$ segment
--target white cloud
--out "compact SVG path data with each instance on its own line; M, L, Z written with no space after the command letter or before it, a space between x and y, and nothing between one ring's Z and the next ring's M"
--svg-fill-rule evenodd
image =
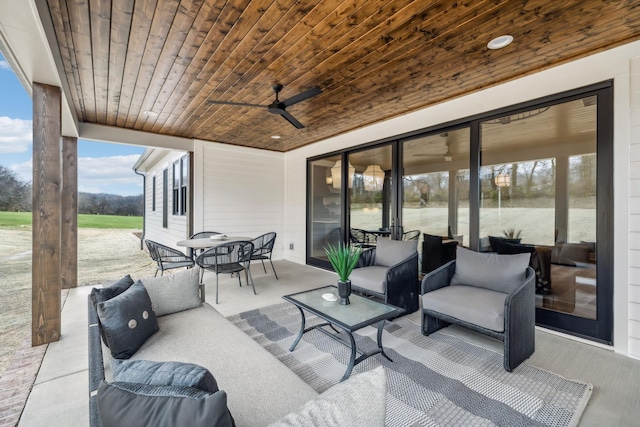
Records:
M9 167L10 170L14 171L19 179L25 182L32 182L33 171L32 160L30 159L24 162L16 164L11 164Z
M124 195L136 195L142 193L142 177L134 173L132 167L139 158L139 154L116 156L95 158L91 157L78 158L78 171L79 191L93 193L106 193Z
M78 192L115 194L125 196L142 194L142 177L134 173L132 167L139 158L138 154L116 156L95 158L91 157L83 157L78 159ZM15 172L19 179L28 182L32 181L33 171L32 161L29 160L22 163L9 165L9 168Z
M20 153L27 152L32 143L32 120L14 119L4 116L0 116L0 153Z
M12 70L9 64L6 60L0 60L0 69Z

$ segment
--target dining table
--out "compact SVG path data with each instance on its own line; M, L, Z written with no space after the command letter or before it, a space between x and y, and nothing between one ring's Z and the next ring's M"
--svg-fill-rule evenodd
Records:
M254 237L238 236L228 236L224 239L218 238L213 239L209 237L203 238L188 239L179 241L176 243L178 246L191 248L192 249L207 249L219 246L226 243L236 241L252 241Z

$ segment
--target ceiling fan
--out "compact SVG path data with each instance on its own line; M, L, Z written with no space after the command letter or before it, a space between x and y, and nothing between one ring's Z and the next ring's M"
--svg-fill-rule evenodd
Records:
M298 129L301 129L305 127L286 110L286 108L320 94L322 91L319 87L315 86L309 89L280 102L278 95L283 88L282 84L277 83L272 85L272 88L275 93L276 98L271 104L267 105L254 104L237 102L225 101L207 100L207 103L211 104L230 105L253 107L267 108L270 113L282 116L286 120Z

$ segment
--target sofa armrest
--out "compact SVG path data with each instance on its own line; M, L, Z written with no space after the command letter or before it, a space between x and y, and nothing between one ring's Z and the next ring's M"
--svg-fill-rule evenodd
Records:
M99 384L104 380L104 366L102 348L98 315L89 296L88 301L88 348L89 388L90 410L89 415L90 427L101 427L102 425L98 412L97 401L97 392Z
M425 275L422 281L421 290L420 295L442 288L449 285L455 272L456 260L452 260L429 273Z
M532 354L535 348L535 280L536 276L533 268L528 267L525 280L515 291L509 294L505 301L504 309L505 329L505 351L509 353L505 359L505 370L510 372ZM509 362L510 367L507 364L507 359Z
M376 248L370 248L363 250L360 254L360 256L356 265L356 268L358 268L370 266L374 265L375 259L375 254Z

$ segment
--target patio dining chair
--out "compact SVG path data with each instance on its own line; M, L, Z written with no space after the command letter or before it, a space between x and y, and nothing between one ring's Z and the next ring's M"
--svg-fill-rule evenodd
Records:
M211 231L204 231L200 232L197 232L190 236L190 239L208 238L214 235L218 235L222 233L219 232ZM197 256L198 255L203 252L203 249L199 249L189 248L189 253L194 260Z
M419 230L409 230L411 231L404 232L402 235L402 240L408 241L409 240L419 240L420 235L421 231Z
M251 255L251 260L261 260L265 274L267 272L266 267L264 261L268 259L271 264L275 277L279 280L274 266L271 258L276 237L276 232L269 232L255 238L252 242L254 246L253 251Z
M239 285L242 286L239 272L244 270L247 283L251 282L254 295L256 294L255 287L250 270L250 265L251 255L254 249L253 243L245 241L231 241L208 249L203 252L197 257L195 262L202 268L210 271L216 273L216 304L218 304L219 286L219 273L238 273L238 277Z
M194 262L193 258L176 249L166 246L154 241L149 240L145 240L145 242L149 251L150 255L157 265L155 276L157 276L157 272L160 271L162 276L165 270L184 267L190 268L194 266Z

